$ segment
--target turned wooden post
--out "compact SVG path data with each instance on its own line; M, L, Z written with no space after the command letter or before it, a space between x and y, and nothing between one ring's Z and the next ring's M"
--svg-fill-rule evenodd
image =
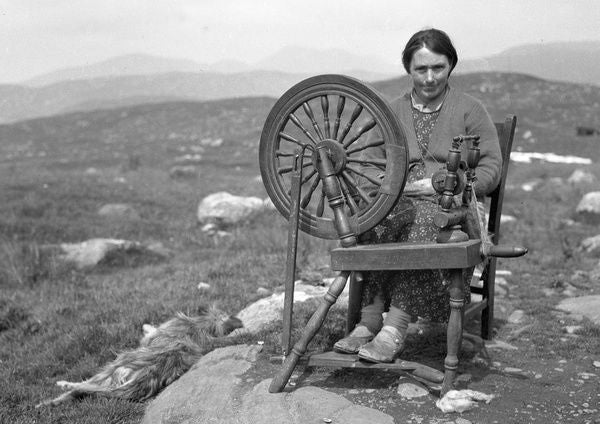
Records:
M463 327L463 309L465 301L464 290L464 283L462 269L450 269L451 280L449 289L450 299L450 314L447 331L447 354L444 362L445 370L445 374L441 392L441 396L445 395L449 390L452 390L459 363L458 356L461 343Z

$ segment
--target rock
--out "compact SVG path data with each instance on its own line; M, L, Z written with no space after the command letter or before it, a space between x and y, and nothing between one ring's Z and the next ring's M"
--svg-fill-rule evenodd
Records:
M192 165L177 165L172 167L169 171L169 177L173 179L184 178L196 178L198 175L198 171L196 167Z
M600 222L600 191L596 191L594 192L590 192L584 195L577 206L576 211L578 215L591 224L595 224Z
M510 367L506 367L502 370L505 374L519 377L528 377L526 372L519 368Z
M93 267L111 255L144 254L163 258L167 255L162 245L144 245L138 242L116 239L106 239L98 238L89 240L79 243L64 243L59 245L60 251L58 254L58 259L72 263L79 269Z
M201 291L207 291L211 288L210 284L209 284L205 282L201 282L197 284L197 289Z
M131 205L127 204L115 203L117 204L107 204L102 206L98 211L98 215L107 217L112 218L140 219L140 215Z
M600 361L593 361L593 366L596 368L600 368Z
M558 309L571 313L574 318L580 320L586 317L596 324L600 324L600 295L590 295L586 296L575 297L564 299L557 305Z
M568 178L567 180L569 184L574 185L592 184L596 182L596 178L595 175L587 171L580 169L576 169Z
M544 180L540 179L535 179L537 180L530 181L525 183L520 186L523 191L530 192L537 188L538 187L542 184Z
M180 165L200 164L202 161L202 155L195 153L197 154L187 154L177 157L174 159L174 163Z
M272 293L272 291L268 289L263 287L259 287L256 291L256 294L263 297L270 296Z
M282 315L284 299L284 293L275 293L268 297L260 299L246 307L236 315L243 323L244 327L234 331L232 335L247 333L254 334L270 324L282 320ZM294 304L304 302L310 299L323 297L327 291L328 287L310 285L302 283L296 283L294 293ZM336 305L343 307L347 307L348 299L348 283L344 291L337 300Z
M481 392L470 390L450 390L440 399L436 402L436 406L445 413L453 412L457 412L461 413L475 407L478 401L484 401L488 404L494 397L494 395L488 395Z
M574 334L583 329L583 326L581 325L572 325L570 326L565 326L564 329L566 333L570 334Z
M500 340L497 339L490 342L488 341L485 342L486 349L496 349L513 350L517 350L519 349L515 346Z
M523 310L516 310L512 312L507 321L512 324L517 324L522 322L525 316L525 314Z
M411 399L426 396L429 394L428 390L422 387L412 383L400 383L397 389L397 392L402 398L407 399Z
M184 375L168 387L147 406L142 424L157 424L210 423L219 424L240 423L267 424L277 423L296 424L326 422L356 424L369 422L387 424L395 423L393 417L373 409L353 404L343 397L319 388L309 386L298 388L290 392L276 393L268 393L270 379L264 380L255 385L250 385L243 381L244 374L251 369L256 361L261 346L238 345L215 350L203 357Z
M263 200L257 197L251 197L235 196L225 192L217 192L206 197L200 202L197 212L197 218L200 223L217 223L223 225L230 225L235 224L246 219L256 212L264 208Z
M595 236L587 238L581 241L580 248L584 252L600 256L600 234Z

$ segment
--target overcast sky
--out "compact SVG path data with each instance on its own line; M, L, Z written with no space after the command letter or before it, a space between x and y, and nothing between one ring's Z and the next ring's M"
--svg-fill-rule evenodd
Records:
M483 57L519 44L582 40L600 40L600 0L411 0L97 0L0 0L0 83L17 82L60 68L94 63L115 56L133 53L144 53L167 57L191 59L201 63L211 63L228 57L253 64L288 44L318 48L339 48L361 54L375 55L398 64L402 48L411 34L422 28L434 26L449 32L462 58Z

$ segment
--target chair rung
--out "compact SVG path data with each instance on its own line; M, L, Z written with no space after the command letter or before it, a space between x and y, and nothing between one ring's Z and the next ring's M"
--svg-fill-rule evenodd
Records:
M464 313L465 319L469 319L480 312L488 306L486 298L479 302L473 302L468 305L465 309Z

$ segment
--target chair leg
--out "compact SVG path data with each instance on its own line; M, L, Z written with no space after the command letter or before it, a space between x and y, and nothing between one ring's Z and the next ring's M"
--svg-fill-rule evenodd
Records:
M495 286L496 258L491 257L484 272L484 283L483 287L484 295L486 298L486 307L482 310L481 317L481 334L483 339L490 340L493 338L493 324L494 314Z
M445 395L448 391L452 390L458 367L459 362L458 357L461 341L463 328L463 310L465 301L464 296L464 285L462 271L461 269L451 269L451 281L449 290L450 296L450 314L447 331L447 354L444 362L445 370L445 374L441 392L441 396Z

